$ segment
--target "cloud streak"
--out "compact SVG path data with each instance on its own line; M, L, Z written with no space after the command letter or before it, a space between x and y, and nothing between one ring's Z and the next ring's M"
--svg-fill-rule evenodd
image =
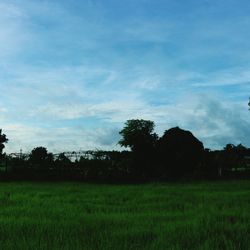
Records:
M250 147L248 139L249 129L249 113L247 109L247 102L250 89L249 39L250 17L249 19L250 4L246 1L240 5L233 0L229 2L221 1L214 3L207 1L176 2L172 0L164 1L127 1L118 5L115 1L52 1L27 1L14 0L0 2L0 33L0 125L9 137L8 152L18 150L20 146L27 151L41 144L55 151L70 149L117 148L116 142L120 139L118 133L127 119L138 118L155 120L157 127L157 133L162 134L164 130L177 125L192 131L204 142L205 146L214 148L223 147L225 143L243 143Z

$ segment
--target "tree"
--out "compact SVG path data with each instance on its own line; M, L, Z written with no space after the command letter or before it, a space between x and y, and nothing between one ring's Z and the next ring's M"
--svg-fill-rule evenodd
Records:
M62 169L69 168L72 164L71 160L66 156L65 155L64 153L60 153L55 161L55 164L58 169Z
M125 126L119 133L122 137L122 138L119 142L120 145L126 147L130 147L133 152L141 151L145 149L145 147L152 147L156 144L158 137L156 133L153 133L154 129L155 126L153 121L140 119L134 119L130 120L126 120Z
M122 146L131 148L134 165L131 171L138 177L146 177L151 176L152 171L152 167L155 153L155 147L157 143L158 137L156 133L154 133L154 128L155 126L153 121L140 119L134 119L130 120L127 120L123 129L119 133L123 138L118 142Z
M44 147L35 147L31 152L30 158L30 162L35 165L42 168L47 168L52 164L53 160L53 154L47 152L47 149Z
M221 167L226 170L239 168L243 166L244 164L244 158L246 154L247 156L247 148L245 147L241 144L239 144L236 146L233 144L227 144L224 148L221 154Z
M162 176L171 177L178 177L188 175L194 173L200 163L201 163L204 150L203 144L195 137L193 135L190 131L186 131L177 127L165 131L164 135L159 139L158 148L158 153L159 161L161 168Z
M4 143L7 143L8 141L8 140L5 134L2 134L2 129L0 129L0 155L2 155L3 150L5 147Z
M65 155L64 153L60 153L58 156L57 160L55 160L63 164L64 165L70 164L71 163L70 159L66 156Z

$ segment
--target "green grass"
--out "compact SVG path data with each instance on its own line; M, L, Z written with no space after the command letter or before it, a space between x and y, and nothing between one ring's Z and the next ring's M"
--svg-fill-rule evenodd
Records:
M228 181L224 182L168 183L164 184L126 185L95 185L79 183L39 183L23 182L0 183L0 249L33 249L68 249L72 250L79 249L125 250L140 249L208 249L250 249L250 181Z

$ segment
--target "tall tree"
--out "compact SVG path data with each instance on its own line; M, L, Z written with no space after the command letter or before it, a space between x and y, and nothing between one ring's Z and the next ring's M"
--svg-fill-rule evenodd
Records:
M201 162L204 148L202 143L189 131L184 130L179 128L180 127L176 127L165 131L164 135L159 139L158 150L162 174L168 177L178 177L189 174L193 173Z
M125 126L119 133L122 137L122 138L119 142L120 145L126 147L130 147L130 149L134 152L140 151L145 149L145 147L151 147L155 145L158 137L156 133L153 132L155 126L153 121L140 119L134 119L130 120L126 120Z
M8 140L5 134L2 134L2 129L0 129L0 155L2 155L3 150L5 147L4 143L7 143L8 141Z
M145 177L152 176L152 168L155 151L155 147L158 139L157 133L154 133L154 128L155 126L153 121L140 119L134 119L130 120L127 120L123 129L119 132L122 138L118 143L122 146L131 148L133 159L134 165L131 171L138 177Z

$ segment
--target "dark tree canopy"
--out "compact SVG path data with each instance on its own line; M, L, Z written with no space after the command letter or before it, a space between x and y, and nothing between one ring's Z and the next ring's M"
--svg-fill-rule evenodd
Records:
M165 131L164 135L159 139L159 157L161 162L164 163L165 171L167 171L169 175L178 176L190 173L194 171L200 161L201 163L201 159L204 149L203 144L189 131L184 130L179 128L180 127L176 127Z
M127 151L114 151L92 150L77 153L75 152L67 152L59 154L55 154L49 153L45 147L37 147L32 150L31 154L0 154L0 164L2 169L5 165L5 171L0 171L0 178L9 178L20 179L25 178L37 180L75 180L109 182L115 183L122 182L179 180L197 178L250 178L250 148L247 148L242 145L227 144L222 150L216 150L204 149L203 145L191 132L176 127L166 130L162 137L158 138L157 134L154 131L154 122L149 120L136 119L126 121L123 129L119 132L121 136L119 143L122 146L131 148ZM0 148L2 153L5 144L8 140L0 128ZM77 156L76 161L71 161L71 155Z
M5 147L4 143L7 143L8 141L8 140L5 134L2 134L2 129L0 129L0 155L2 155L2 152Z
M132 150L133 162L131 169L131 174L132 172L135 178L147 178L152 175L152 169L155 152L155 147L157 143L158 137L156 133L154 133L154 128L155 126L153 121L140 119L136 119L132 120L128 120L125 124L125 126L120 132L122 139L118 142L122 146L128 147Z
M57 161L63 164L70 164L71 162L69 158L65 156L65 154L64 153L60 153L56 161Z
M145 148L145 146L154 146L156 142L158 137L156 133L153 132L155 126L153 121L140 119L131 119L133 120L129 120L125 123L125 127L118 133L122 136L122 138L119 142L120 145L126 147L130 147L132 151L140 151L140 150Z
M221 151L217 160L218 160L220 167L224 169L237 168L239 164L242 165L242 163L244 160L244 156L248 154L248 149L241 144L239 144L236 146L233 144L228 144L224 147L223 151Z
M49 153L45 147L35 147L31 152L30 156L30 160L32 164L39 165L41 167L48 167L49 165L53 160L53 154Z

